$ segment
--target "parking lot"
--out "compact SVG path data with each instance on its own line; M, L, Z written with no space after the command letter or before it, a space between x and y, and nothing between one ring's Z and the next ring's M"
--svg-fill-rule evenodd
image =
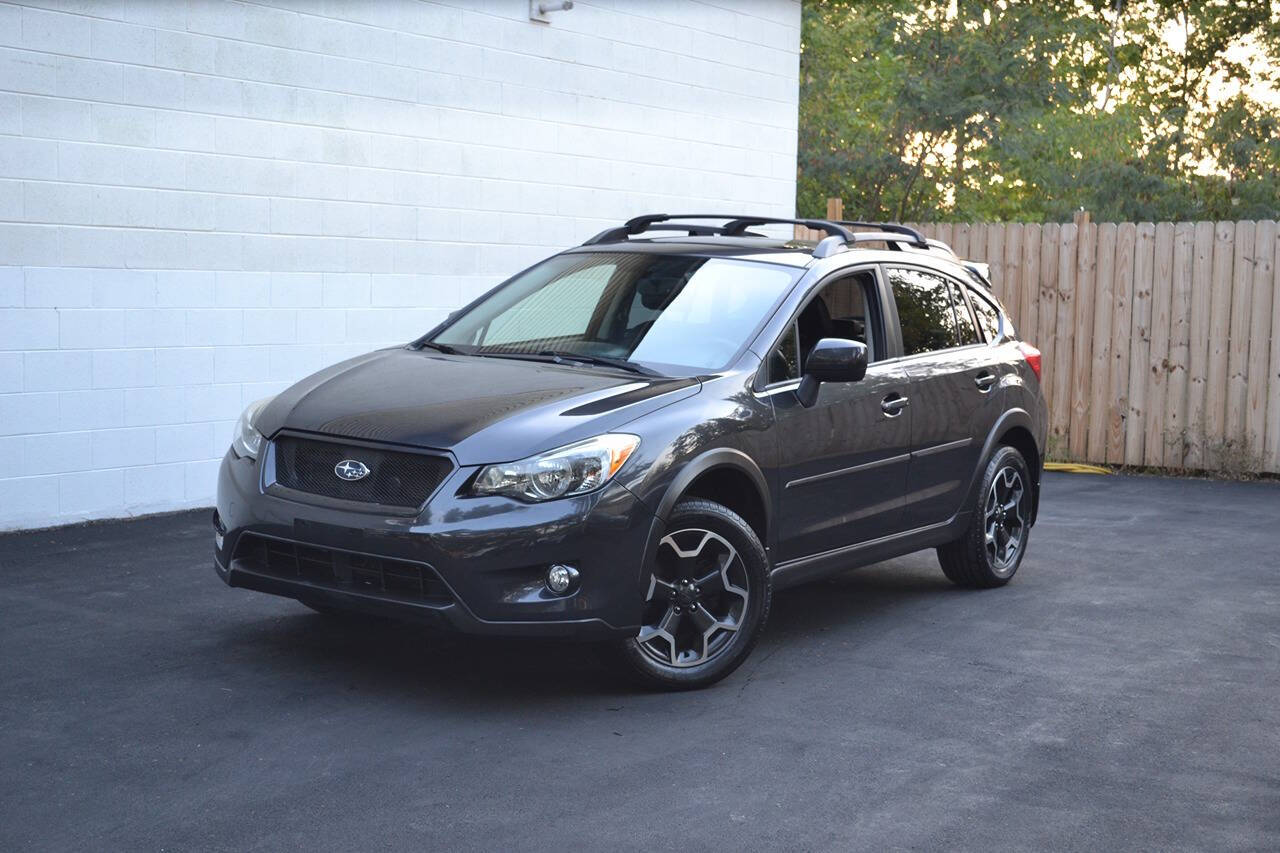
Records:
M589 648L565 644L438 638L407 625L329 620L289 601L223 587L212 569L206 512L0 537L0 849L21 849L660 849L1279 849L1280 823L1280 484L1049 474L1029 556L1012 585L992 592L961 592L945 582L930 551L778 594L768 635L738 674L708 691L671 695L638 692L606 671Z

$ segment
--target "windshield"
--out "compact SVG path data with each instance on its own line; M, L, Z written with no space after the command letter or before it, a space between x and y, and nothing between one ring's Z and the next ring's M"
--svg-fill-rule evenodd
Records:
M508 282L430 340L468 352L515 354L555 353L715 370L724 368L801 274L799 270L772 264L715 258L637 253L576 253L554 257Z

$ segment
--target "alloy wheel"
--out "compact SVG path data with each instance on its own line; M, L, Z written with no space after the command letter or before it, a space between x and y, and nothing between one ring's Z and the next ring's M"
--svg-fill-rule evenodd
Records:
M1001 577L1011 573L1015 567L1024 541L1027 528L1026 498L1028 494L1019 471L1014 466L1006 466L997 473L987 494L984 511L985 548L993 571Z
M704 664L722 653L742 626L749 600L749 581L745 564L735 548L722 536L705 529L683 529L670 534L661 539L645 602L643 625L636 641L646 654L665 665L684 668Z

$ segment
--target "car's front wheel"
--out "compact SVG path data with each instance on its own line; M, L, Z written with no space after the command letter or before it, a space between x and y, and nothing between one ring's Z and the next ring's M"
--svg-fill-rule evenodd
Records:
M1012 446L1001 446L996 450L985 469L972 519L963 536L937 549L939 562L946 577L961 587L990 588L1005 585L1018 570L1026 551L1031 522L1032 495L1030 471L1023 455Z
M758 536L742 518L718 503L693 498L677 504L668 521L666 531L648 568L641 629L637 636L622 642L618 651L623 664L644 683L664 689L689 689L707 686L727 676L745 660L765 628L771 600L768 558Z

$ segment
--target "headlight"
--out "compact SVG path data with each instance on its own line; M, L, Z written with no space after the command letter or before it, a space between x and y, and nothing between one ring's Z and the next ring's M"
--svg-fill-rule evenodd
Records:
M541 501L589 492L601 487L619 470L640 443L639 436L612 433L599 436L519 461L486 466L480 471L470 492L474 495L503 495L527 501Z
M259 413L274 397L268 397L256 401L250 404L241 415L236 425L232 445L232 450L237 456L257 459L261 448L263 436L256 428L254 423Z

